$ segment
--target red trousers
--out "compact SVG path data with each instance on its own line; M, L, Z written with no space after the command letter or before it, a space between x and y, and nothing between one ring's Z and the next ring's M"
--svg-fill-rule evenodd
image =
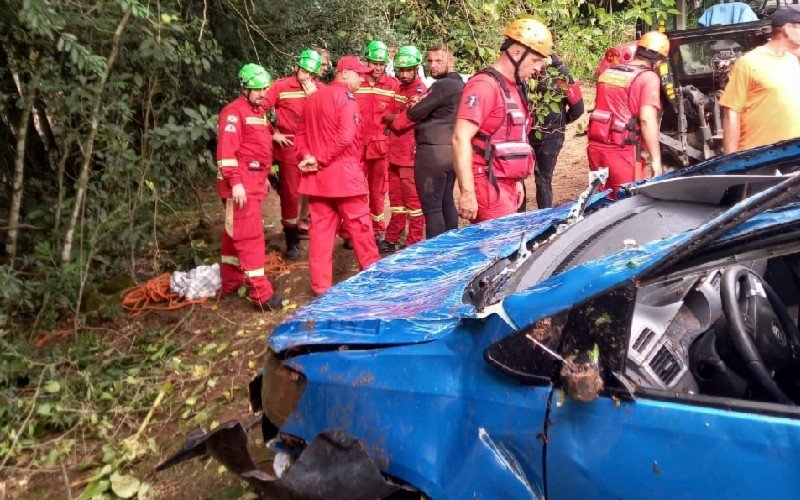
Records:
M520 206L521 200L518 195L516 186L518 181L507 179L496 179L497 188L490 182L487 175L479 175L474 176L475 191L477 200L478 208L477 214L475 219L470 222L475 223L494 219L515 213Z
M233 293L243 284L247 284L250 298L257 303L262 304L272 298L274 291L265 273L265 241L262 222L261 201L248 198L247 202L241 209L235 206L233 199L222 200L225 207L225 227L222 234L221 245L221 260L220 269L223 293Z
M340 220L352 241L359 266L362 270L376 262L380 259L370 223L369 207L366 195L341 198L327 198L309 195L309 203L311 222L309 229L310 240L309 253L309 261L312 290L318 295L331 288L333 281L333 253L336 235Z
M424 232L424 218L414 179L414 167L390 164L388 171L389 199L391 218L386 230L385 240L390 243L397 243L408 221L408 231L405 244L409 246L422 240Z
M364 159L364 165L365 173L367 178L369 193L369 207L372 219L374 235L377 235L385 231L385 199L387 191L387 173L389 164L386 156L375 159Z
M646 162L642 159L636 159L636 146L613 147L603 144L596 144L590 141L587 151L590 170L595 171L604 167L609 167L609 177L602 189L612 188L612 194L608 197L614 200L621 185L645 178L646 168Z
M281 222L284 227L292 228L297 227L299 212L299 195L298 190L300 179L300 172L296 158L296 152L295 148L291 146L280 150L280 154L276 154L276 160L279 166L279 190L281 214Z

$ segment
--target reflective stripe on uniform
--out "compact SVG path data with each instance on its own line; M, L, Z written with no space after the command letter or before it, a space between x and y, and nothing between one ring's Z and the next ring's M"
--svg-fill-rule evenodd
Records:
M420 209L416 210L408 210L408 212L409 216L414 217L422 216L423 215L423 211Z
M307 96L306 95L305 91L300 90L302 91L291 91L283 92L279 93L279 99L305 98Z
M266 126L267 125L267 121L265 117L260 118L258 117L246 117L245 120L245 124L248 125L262 125Z
M238 258L234 256L222 255L221 258L221 262L222 264L226 264L239 267L239 260Z
M405 206L390 206L390 213L398 213L398 214L402 213L406 213L408 212Z
M384 220L385 219L385 215L382 213L378 215L372 214L371 216L373 221L375 222L379 222Z
M394 98L397 102L402 103L407 103L408 99L408 98L404 96L397 94L399 95L395 95Z
M252 278L257 277L261 277L265 276L265 270L264 268L261 268L257 269L248 271L244 271L245 276Z
M217 167L220 168L227 168L238 167L238 160L235 158L231 159L226 159L218 160L217 163Z
M373 87L361 87L356 90L355 94L376 94L392 98L396 95L395 91L389 90Z
M286 224L293 225L297 225L298 221L298 218L294 218L290 219L282 219L282 222Z
M597 82L606 84L617 87L628 87L638 74L619 70L611 68L603 72L598 78Z
M234 220L233 216L234 212L234 199L226 199L225 208L225 216L224 225L226 233L233 239L233 234Z

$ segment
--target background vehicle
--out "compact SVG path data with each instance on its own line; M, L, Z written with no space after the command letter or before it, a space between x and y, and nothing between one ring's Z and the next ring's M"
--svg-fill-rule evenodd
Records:
M679 167L692 165L722 153L722 110L718 103L727 82L730 69L735 61L744 53L766 42L770 36L771 28L768 20L754 22L668 32L671 41L669 63L673 93L666 86L662 94L663 110L660 139L667 163Z
M771 35L770 17L779 6L791 2L768 0L738 4L749 9L758 17L758 21L722 25L700 26L698 22L704 12L723 2L704 1L688 2L681 0L675 5L681 14L670 16L662 26L671 41L668 65L670 71L662 75L662 105L663 112L660 138L665 164L678 168L693 165L722 153L722 113L718 101L727 83L729 71L736 59L746 52L766 42ZM657 27L650 27L642 24L636 29L639 34Z

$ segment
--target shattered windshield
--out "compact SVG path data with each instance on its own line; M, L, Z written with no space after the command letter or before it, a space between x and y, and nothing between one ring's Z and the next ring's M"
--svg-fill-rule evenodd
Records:
M737 41L733 39L721 39L710 42L706 41L700 41L683 45L679 49L682 71L688 75L693 75L711 73L716 71L715 62L715 58L727 59L733 57L739 57L746 48Z

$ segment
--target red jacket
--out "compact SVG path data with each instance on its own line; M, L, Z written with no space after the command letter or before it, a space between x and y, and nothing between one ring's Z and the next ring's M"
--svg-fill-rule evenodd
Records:
M307 154L315 157L320 166L320 170L308 173L301 172L299 193L318 197L337 198L363 195L368 193L366 178L360 165L361 145L359 137L361 118L355 96L342 82L334 82L309 97L296 131L295 140L298 161L302 160Z
M218 191L221 198L232 198L232 186L240 183L244 186L247 196L254 199L264 199L267 194L265 183L272 161L272 138L264 107L253 107L243 95L223 108L219 115L218 122L217 165L218 169L217 182Z
M270 86L265 97L264 108L269 109L274 108L277 120L276 127L278 131L284 134L294 135L308 96L294 75L276 81ZM293 147L281 148L275 145L274 157L293 161L296 154ZM324 86L322 82L315 80L315 84L318 90Z
M391 112L396 115L394 120L390 127L391 131L388 143L388 159L391 164L402 166L414 166L415 149L414 122L407 117L406 110L414 97L421 99L428 90L425 85L418 76L408 85L401 85L396 93Z
M366 146L365 159L375 159L385 157L387 153L388 136L386 134L387 126L382 120L385 115L390 113L393 101L400 85L398 80L384 73L372 86L366 82L362 83L360 88L355 93L364 122L362 143Z

